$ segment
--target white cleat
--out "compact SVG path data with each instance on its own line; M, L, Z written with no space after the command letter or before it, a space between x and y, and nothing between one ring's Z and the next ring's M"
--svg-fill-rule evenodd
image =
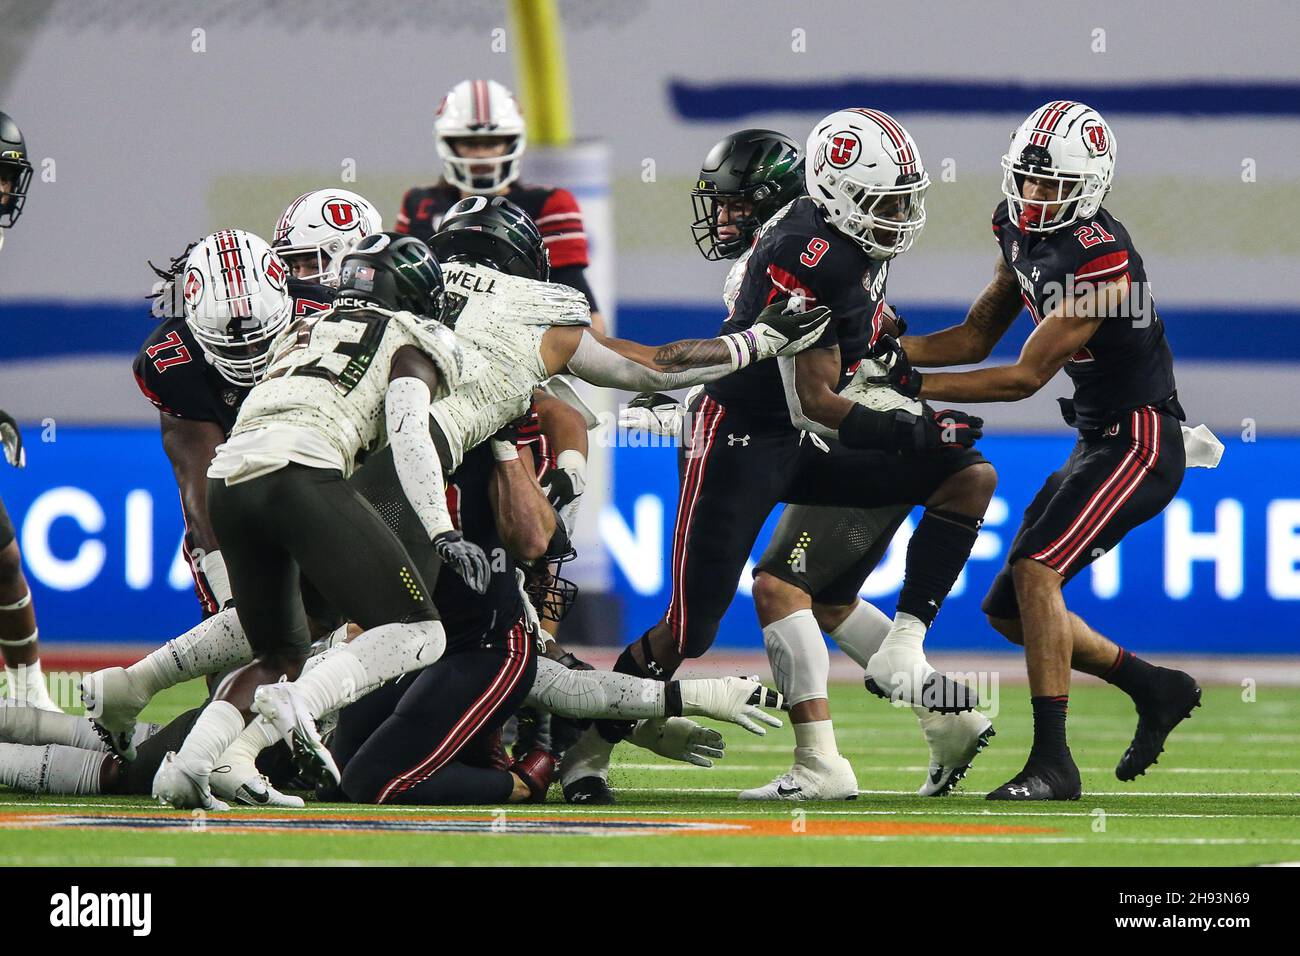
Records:
M678 684L681 694L683 717L700 716L735 723L751 733L761 736L767 734L764 725L778 728L783 725L780 719L765 712L762 708L782 709L785 701L779 692L764 687L757 678L724 677L720 679L679 680Z
M148 696L137 690L126 670L120 667L109 667L87 675L81 682L81 695L86 715L91 719L97 731L113 752L127 760L134 760L136 755L134 735L138 715L149 702Z
M294 750L318 762L331 777L336 785L341 782L341 774L335 761L322 739L314 720L296 688L292 683L282 682L275 684L262 685L255 692L253 707L264 718L277 728Z
M230 809L229 805L214 797L210 788L208 774L194 769L175 752L167 752L154 778L152 786L152 795L162 803L178 809L202 809L212 811L225 811Z
M737 797L743 801L798 801L821 800L852 800L858 797L858 789L855 774L848 760L839 755L828 757L821 754L796 748L796 760L791 769L764 786L743 791Z
M989 718L975 710L957 714L940 714L928 712L918 708L917 715L930 749L931 757L926 779L916 793L921 796L943 796L951 792L964 777L978 753L988 745L995 732Z
M870 693L900 705L905 704L940 713L955 713L968 711L979 705L976 692L965 685L953 681L933 668L926 659L919 644L893 643L887 637L880 648L867 662L864 684Z
M301 809L305 807L305 802L300 797L283 794L270 784L268 778L253 768L230 766L215 767L210 778L212 792L224 800L259 807L271 807Z

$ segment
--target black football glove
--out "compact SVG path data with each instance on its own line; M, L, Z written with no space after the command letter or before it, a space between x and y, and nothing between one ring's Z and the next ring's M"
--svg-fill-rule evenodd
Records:
M25 452L20 431L17 423L13 417L0 409L0 442L3 446L4 456L8 463L17 468L25 468Z
M911 438L914 449L921 452L940 450L971 448L982 435L983 419L955 409L944 409L936 412L926 406L921 415L913 416L916 420L912 426Z
M440 533L433 540L435 551L445 564L450 565L472 590L480 594L485 594L491 574L488 558L480 546L465 539L461 531L453 530Z

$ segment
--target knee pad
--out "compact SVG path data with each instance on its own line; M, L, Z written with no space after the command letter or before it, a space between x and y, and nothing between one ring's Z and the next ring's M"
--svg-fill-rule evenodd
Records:
M763 628L764 643L777 687L792 706L809 700L826 698L829 673L829 655L820 630L811 610L801 610Z

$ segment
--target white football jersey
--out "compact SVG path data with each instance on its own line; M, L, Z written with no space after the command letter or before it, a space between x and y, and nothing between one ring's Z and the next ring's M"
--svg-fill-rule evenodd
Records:
M431 414L447 440L452 459L448 470L456 469L467 452L526 411L533 392L549 375L541 356L541 339L550 326L590 326L590 307L583 293L565 286L508 275L483 265L449 263L442 265L449 303L448 320L456 335L477 358L473 368L468 368L459 388L431 406Z
M336 452L345 478L356 467L359 457L386 444L385 401L393 356L402 347L412 345L428 356L439 370L441 384L436 398L459 386L465 358L456 337L445 324L407 312L394 312L370 307L334 309L295 323L275 345L267 376L246 396L228 444L221 447L209 475L237 479L268 460L299 460L295 450L330 448ZM324 456L314 452L302 463L316 465ZM247 462L222 462L224 448L226 459L242 458Z

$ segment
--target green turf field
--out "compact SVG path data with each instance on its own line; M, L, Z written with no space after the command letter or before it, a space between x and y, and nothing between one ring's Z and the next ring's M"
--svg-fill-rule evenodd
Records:
M513 809L398 809L310 803L305 811L237 810L229 814L192 817L136 799L30 797L0 790L0 865L337 864L617 865L621 864L1220 865L1300 861L1300 689L1260 688L1254 702L1244 702L1239 687L1207 687L1203 707L1176 732L1159 766L1133 784L1121 784L1112 769L1131 736L1135 717L1125 696L1108 687L1078 686L1071 697L1071 746L1084 775L1085 796L1077 803L1013 806L984 802L983 795L1021 767L1029 742L1028 700L1023 688L1004 689L993 744L978 758L961 794L935 800L911 795L921 780L927 754L913 716L867 696L857 686L839 685L831 689L840 745L854 764L863 793L855 803L758 805L737 803L736 791L766 781L788 766L793 737L787 727L759 739L726 724L727 758L710 771L671 763L629 746L620 747L612 781L622 797L618 807L580 810L557 803ZM200 699L197 684L161 696L145 716L164 720Z

